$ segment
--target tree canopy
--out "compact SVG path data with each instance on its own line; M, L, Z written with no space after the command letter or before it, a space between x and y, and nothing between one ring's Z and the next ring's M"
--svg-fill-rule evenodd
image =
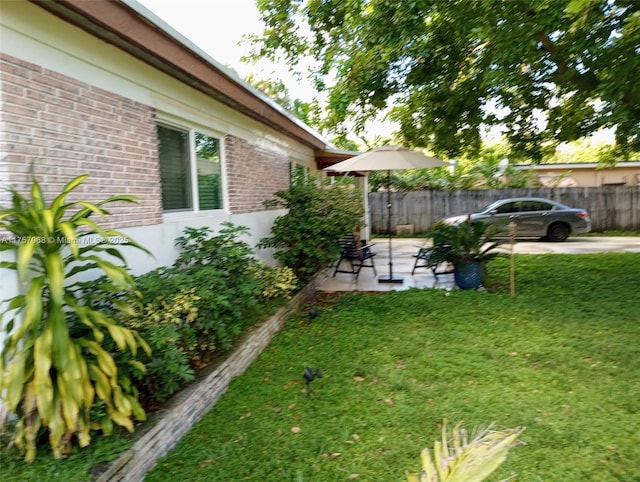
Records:
M368 120L385 113L399 124L400 139L408 146L428 147L434 154L451 157L480 150L483 129L500 125L511 149L510 157L539 161L547 149L552 150L558 143L579 139L603 128L615 128L615 155L627 159L631 153L640 151L640 4L637 0L403 0L257 0L265 26L263 37L253 39L259 47L256 56L283 56L292 69L303 56L310 56L317 61L310 74L318 90L329 93L323 125L336 134L350 130L359 136Z

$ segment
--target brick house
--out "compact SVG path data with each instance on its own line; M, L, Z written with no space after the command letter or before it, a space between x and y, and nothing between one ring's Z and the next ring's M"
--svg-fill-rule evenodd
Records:
M90 174L78 198L97 201L121 192L138 196L139 204L114 206L104 225L126 232L152 252L154 257L138 254L126 257L135 274L175 261L174 241L187 226L211 226L215 230L224 220L251 228L251 245L268 234L275 218L283 211L265 209L262 201L272 198L275 191L289 187L291 170L299 166L311 172L349 156L335 151L314 131L226 69L138 3L130 0L115 1L99 0L23 1L1 2L0 29L1 50L0 63L0 185L10 185L24 191L29 185L29 167L32 162L49 198L53 197L67 181L80 174ZM5 270L0 273L0 291L4 300L16 292L17 279ZM1 192L0 205L8 202L7 192ZM258 253L268 261L270 253Z

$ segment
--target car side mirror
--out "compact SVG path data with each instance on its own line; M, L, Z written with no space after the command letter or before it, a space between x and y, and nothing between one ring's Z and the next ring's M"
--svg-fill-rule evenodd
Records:
M492 209L494 210L489 211L489 214L492 216L497 214L498 212L498 210L496 209Z

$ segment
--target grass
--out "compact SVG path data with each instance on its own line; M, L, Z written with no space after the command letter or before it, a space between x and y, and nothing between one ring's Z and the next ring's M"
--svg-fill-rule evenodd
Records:
M329 297L317 306L322 315L310 324L303 313L294 318L244 376L235 380L226 396L148 476L150 482L176 477L186 480L256 480L331 481L347 480L402 481L404 469L418 470L420 450L439 437L439 422L464 420L469 427L496 422L498 426L527 426L523 439L528 445L514 449L498 478L516 471L521 481L640 480L640 441L638 419L640 408L640 299L636 293L640 282L640 256L631 253L575 256L519 256L517 294L514 300L505 291L494 293L431 290ZM319 366L326 376L312 383L312 397L306 398L301 376L304 365ZM508 265L503 259L492 268L494 282L505 288L508 284Z
M496 421L496 428L527 426L522 438L526 445L515 447L493 480L500 480L515 472L519 481L640 481L640 295L640 255L631 252L584 255L517 255L516 298L509 296L509 264L504 258L490 264L491 292L418 290L374 294L352 293L319 297L313 305L321 315L310 323L305 308L290 319L284 329L244 375L234 380L223 398L147 476L147 482L171 480L208 481L277 480L327 482L354 480L391 482L404 480L404 470L418 471L420 450L439 438L441 421L446 418L451 425L462 419L468 429ZM3 480L91 480L77 466L83 452L63 462L40 458L30 467L2 456ZM305 366L319 367L325 376L311 383L311 396L307 397L302 373Z
M81 450L77 446L73 446L73 453L66 459L54 460L45 436L42 441L42 446L38 447L38 455L35 461L30 464L25 463L22 459L17 458L15 451L5 449L8 441L0 439L4 450L0 450L0 481L5 482L49 481L72 482L87 482L93 479L93 473L99 473L102 465L114 460L123 452L131 446L131 440L123 435L123 437L97 437L93 439L90 446Z

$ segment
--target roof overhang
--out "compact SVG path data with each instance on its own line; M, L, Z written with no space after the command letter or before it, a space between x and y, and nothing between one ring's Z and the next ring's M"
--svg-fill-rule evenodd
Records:
M334 149L326 149L316 152L316 164L318 169L321 170L360 154L359 152ZM345 174L342 173L327 171L327 175L332 176L342 176ZM349 173L352 175L360 176L360 173Z
M95 1L79 0L30 0L35 4L68 22L109 43L165 73L246 115L300 142L316 151L324 150L328 144L308 126L257 90L242 80L230 70L218 63L137 2L129 0L112 1L104 0Z

